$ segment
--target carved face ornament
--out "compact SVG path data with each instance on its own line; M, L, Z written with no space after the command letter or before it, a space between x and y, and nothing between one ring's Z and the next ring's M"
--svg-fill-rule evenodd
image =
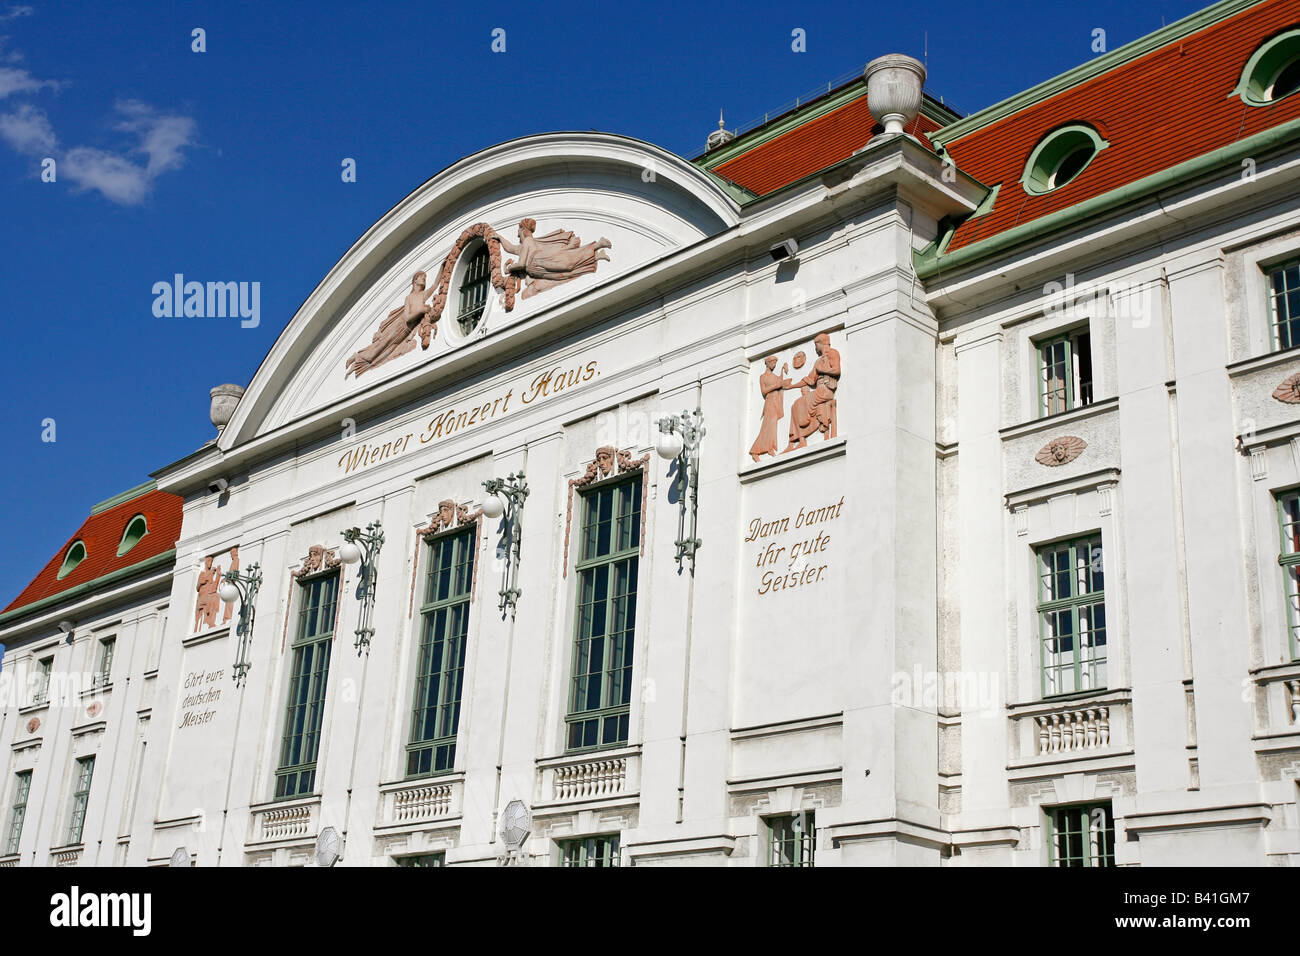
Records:
M1035 456L1035 460L1041 464L1051 467L1064 465L1078 458L1088 444L1084 440L1075 436L1060 436L1050 440Z
M1287 404L1300 404L1300 373L1296 373L1283 380L1271 394L1274 399Z

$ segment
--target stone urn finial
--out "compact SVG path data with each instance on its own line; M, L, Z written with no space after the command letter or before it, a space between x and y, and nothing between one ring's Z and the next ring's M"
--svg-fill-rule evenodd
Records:
M864 74L868 87L868 107L873 116L884 125L883 137L904 133L905 128L916 116L922 104L922 91L926 74L924 64L912 57L901 54L889 54L873 60L865 67Z
M232 384L222 384L210 389L210 420L220 433L231 419L238 403L244 392L244 387Z

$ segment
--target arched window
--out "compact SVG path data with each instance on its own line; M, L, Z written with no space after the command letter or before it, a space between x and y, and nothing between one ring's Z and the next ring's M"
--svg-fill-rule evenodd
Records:
M490 282L490 259L488 246L480 242L469 254L462 275L459 287L459 305L457 315L457 324L461 334L467 335L478 326L486 306Z
M1258 48L1248 61L1235 91L1248 105L1265 106L1282 99L1300 89L1300 28L1293 28L1272 37Z
M1041 140L1029 157L1021 182L1026 192L1035 195L1043 194L1062 187L1079 175L1108 144L1092 127L1082 124L1071 124L1052 131Z
M77 567L86 556L87 552L85 545L81 540L75 540L68 550L61 567L57 575L57 579L63 579Z
M143 514L136 514L127 524L117 551L117 556L122 556L132 549L148 532L147 522Z

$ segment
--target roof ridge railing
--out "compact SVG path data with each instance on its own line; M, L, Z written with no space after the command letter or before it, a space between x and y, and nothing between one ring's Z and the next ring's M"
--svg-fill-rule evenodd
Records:
M728 127L728 131L739 137L772 121L810 102L826 95L856 78L862 78L863 70L859 68L840 75L804 94L767 111L759 117L734 127Z

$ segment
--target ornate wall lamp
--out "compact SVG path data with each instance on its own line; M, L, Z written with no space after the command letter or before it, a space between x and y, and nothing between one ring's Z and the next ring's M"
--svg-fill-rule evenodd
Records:
M505 562L503 569L499 608L504 616L508 609L512 617L521 591L517 586L517 578L521 535L520 514L529 490L524 478L524 473L520 471L503 479L492 479L482 483L487 495L482 507L483 514L491 520L505 515L503 539L506 547Z
M230 605L237 600L241 602L236 633L240 638L233 673L236 687L243 682L251 665L248 656L254 625L256 595L263 578L258 564L254 563L243 571L233 570L225 572L218 594L222 601Z
M358 592L360 607L355 646L359 654L370 645L375 629L371 626L377 579L375 563L384 542L384 536L380 521L374 521L367 526L364 532L355 527L343 531L342 536L346 543L340 548L339 557L344 564L350 565L360 561Z
M695 553L703 543L697 535L698 473L699 444L706 432L701 409L697 408L694 413L685 410L681 415L663 418L658 421L660 432L656 446L658 456L669 461L676 460L678 464L677 483L679 494L679 522L676 558L680 572L684 559L689 558L693 575L695 567ZM689 509L689 533L687 526Z

